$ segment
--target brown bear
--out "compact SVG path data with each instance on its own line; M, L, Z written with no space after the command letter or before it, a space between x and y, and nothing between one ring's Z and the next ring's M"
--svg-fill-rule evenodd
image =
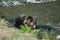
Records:
M18 17L17 18L15 22L15 27L18 28L22 28L19 26L26 24L29 26L31 26L32 29L35 29L36 27L36 23L35 19L31 16L25 15L21 15Z

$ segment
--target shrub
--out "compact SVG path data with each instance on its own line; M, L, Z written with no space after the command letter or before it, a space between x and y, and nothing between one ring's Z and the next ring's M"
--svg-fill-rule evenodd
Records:
M32 30L30 26L26 25L22 26L24 25L21 25L21 31L25 33L30 33L32 36L37 37L37 35L39 31L39 30L34 29L36 30Z
M27 26L29 25L23 25L25 26L21 25L21 29L24 33L25 32L29 33L31 31L31 27Z

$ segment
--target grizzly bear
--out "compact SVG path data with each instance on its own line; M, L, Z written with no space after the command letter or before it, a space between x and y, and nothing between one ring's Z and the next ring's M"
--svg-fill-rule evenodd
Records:
M21 27L19 26L26 24L32 28L33 29L37 28L36 27L36 23L35 19L31 16L26 15L22 15L18 17L17 18L15 22L15 27L20 29Z

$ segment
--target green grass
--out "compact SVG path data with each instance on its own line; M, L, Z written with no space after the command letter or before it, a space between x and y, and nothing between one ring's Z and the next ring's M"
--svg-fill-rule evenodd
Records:
M59 23L60 19L60 1L55 1L57 2L51 2L38 4L30 4L18 6L7 7L9 8L5 7L0 7L0 12L3 14L0 14L1 15L3 15L7 18L15 18L19 15L23 13L35 16L37 16L38 22L44 24L48 22L55 23ZM55 17L50 17L53 16ZM1 16L0 15L0 17L1 17ZM57 19L57 17L58 17L58 18Z

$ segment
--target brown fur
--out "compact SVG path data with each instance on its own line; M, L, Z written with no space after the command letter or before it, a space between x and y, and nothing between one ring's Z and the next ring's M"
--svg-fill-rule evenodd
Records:
M15 22L15 26L16 28L20 28L21 25L27 24L27 25L32 27L33 29L35 25L36 27L36 22L32 16L23 15L25 16L21 16L17 17L17 18Z

